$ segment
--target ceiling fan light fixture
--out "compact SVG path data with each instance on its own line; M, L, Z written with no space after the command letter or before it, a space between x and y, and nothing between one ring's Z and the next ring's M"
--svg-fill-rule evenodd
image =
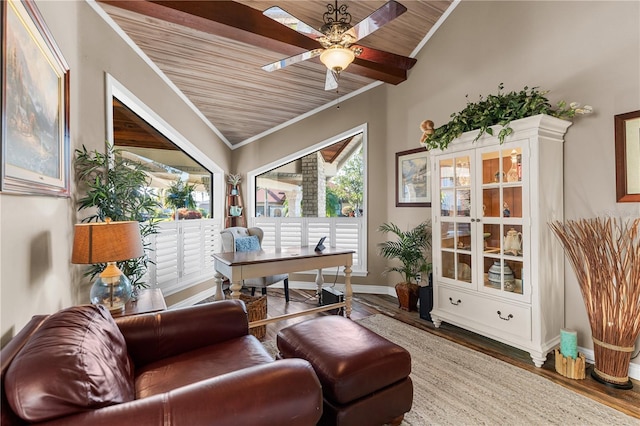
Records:
M325 49L320 56L320 61L329 69L337 73L338 73L346 69L348 65L354 61L355 55L352 50L341 46L336 46Z

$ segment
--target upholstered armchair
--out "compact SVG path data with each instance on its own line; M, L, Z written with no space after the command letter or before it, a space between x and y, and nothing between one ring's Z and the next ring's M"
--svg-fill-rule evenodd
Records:
M256 426L289 425L305 426L317 423L322 413L322 389L312 366L303 359L275 360L249 331L245 305L240 300L227 300L177 309L114 319L104 306L84 305L71 307L50 315L35 316L0 352L1 362L0 384L1 394L0 425L10 426L36 423L42 425L121 425L182 426L249 425Z
M235 252L261 250L261 246L264 234L262 229L257 227L252 227L248 228L242 227L230 227L221 231L222 248L223 252ZM262 294L266 294L266 287L273 284L283 281L284 283L285 300L289 303L289 297L288 274L279 274L265 277L248 279L243 281L243 286L251 289L254 296L256 288L261 288Z

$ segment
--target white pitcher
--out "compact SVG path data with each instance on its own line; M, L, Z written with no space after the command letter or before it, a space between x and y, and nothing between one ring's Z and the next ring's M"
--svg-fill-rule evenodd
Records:
M239 206L230 206L230 212L231 216L239 216L243 213L242 212L243 207Z

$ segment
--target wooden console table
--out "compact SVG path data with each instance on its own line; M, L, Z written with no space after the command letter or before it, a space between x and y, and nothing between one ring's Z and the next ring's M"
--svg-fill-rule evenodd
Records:
M351 282L351 271L353 250L341 250L333 248L327 248L320 253L314 251L314 247L290 247L281 249L265 249L258 251L217 253L213 255L215 262L215 279L217 287L216 298L223 300L222 283L225 276L231 281L231 298L239 299L243 280L279 274L319 269L316 281L319 293L321 291L322 281L321 269L331 267L344 266L345 280L345 301L338 303L321 306L295 313L287 314L250 323L250 327L256 327L281 320L337 308L344 307L346 316L350 318L352 293Z

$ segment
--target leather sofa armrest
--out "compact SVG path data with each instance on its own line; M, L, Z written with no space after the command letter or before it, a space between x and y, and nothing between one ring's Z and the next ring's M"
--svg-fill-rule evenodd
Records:
M310 364L303 359L287 359L248 368L182 387L167 393L62 418L45 424L50 425L90 425L95 426L119 424L142 424L172 426L225 425L238 425L269 426L273 425L304 426L316 424L320 419L322 412L322 393L319 381Z
M248 319L244 303L239 300L226 300L217 302L208 303L182 308L146 314L117 318L116 322L126 341L128 352L137 367L168 357L235 338L243 336L248 334Z

